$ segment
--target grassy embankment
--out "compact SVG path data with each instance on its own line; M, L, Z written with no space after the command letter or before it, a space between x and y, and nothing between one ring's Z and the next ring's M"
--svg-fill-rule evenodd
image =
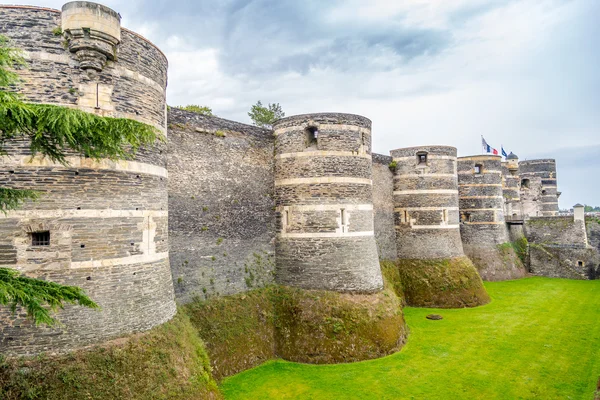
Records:
M306 365L280 361L271 361L259 367L225 379L221 388L226 399L501 399L593 399L600 373L600 281L577 281L542 278L530 278L514 281L485 283L493 302L483 307L451 310L405 308L405 314L411 331L408 342L401 352L381 359L351 364L329 365ZM445 316L441 321L428 321L425 316L433 311Z

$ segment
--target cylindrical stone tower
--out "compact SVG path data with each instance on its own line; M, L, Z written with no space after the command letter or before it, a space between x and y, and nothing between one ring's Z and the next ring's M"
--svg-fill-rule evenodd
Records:
M27 141L8 140L4 147L8 154L1 158L0 186L19 189L35 189L41 193L40 199L0 217L0 265L18 270L29 276L81 287L102 308L98 311L70 305L55 315L63 325L55 328L35 327L20 312L14 317L6 307L0 309L0 354L33 354L41 352L61 352L138 331L144 331L169 320L176 311L168 256L166 144L162 143L139 151L135 159L126 161L94 160L69 152L66 166L36 156L32 158ZM167 60L160 50L141 36L120 27L120 17L115 11L96 3L72 2L65 5L62 12L43 8L16 6L0 6L0 27L15 47L25 50L28 66L19 72L23 81L16 89L28 101L67 106L103 116L127 118L150 124L166 135L165 104Z
M398 258L403 259L440 259L464 256L460 235L458 203L458 187L456 171L456 162L457 152L456 148L447 146L424 146L392 150L391 155L396 163L394 182L394 200Z
M504 213L506 221L518 220L522 220L522 213L520 199L520 193L519 188L520 180L518 160L517 156L511 152L507 157L506 162L502 162L502 186L504 202Z
M275 186L278 221L278 234L276 248L276 281L281 284L306 289L322 289L341 292L376 292L383 288L373 228L371 137L371 120L357 115L326 113L301 115L285 118L275 123L274 132L276 137L275 156Z
M480 278L471 262L464 255L460 233L457 167L457 149L449 146L423 146L392 150L391 155L395 163L393 196L394 200L397 247L400 271L408 305L439 307L456 307L473 306L487 303L489 299Z
M521 179L521 201L523 205L523 209L526 217L541 216L557 216L559 211L558 200L556 168L556 164L554 159L543 159L539 160L528 160L519 162L519 171Z
M461 219L460 229L465 253L473 262L484 280L503 280L524 276L524 271L523 267L510 246L500 246L510 241L504 215L504 200L502 178L502 157L494 155L478 155L458 158L459 203ZM509 253L510 257L503 257L502 251Z

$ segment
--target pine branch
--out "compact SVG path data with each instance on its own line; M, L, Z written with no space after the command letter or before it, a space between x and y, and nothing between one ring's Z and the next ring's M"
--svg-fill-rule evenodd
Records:
M39 197L39 192L32 190L13 189L9 188L0 187L0 212L6 214L8 211L18 209L26 200L37 200Z
M0 268L0 304L9 306L14 314L18 306L26 309L27 314L36 325L45 324L50 326L55 325L57 321L50 315L50 311L54 311L64 308L64 304L76 304L90 308L96 309L100 307L88 297L81 288L73 286L66 286L55 283L27 277L20 275L18 271L6 268Z

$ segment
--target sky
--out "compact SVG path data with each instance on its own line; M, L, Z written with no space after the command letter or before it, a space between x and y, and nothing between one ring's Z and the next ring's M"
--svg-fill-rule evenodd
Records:
M168 103L173 106L191 104L207 105L220 117L249 123L248 111L259 99L264 103L280 103L287 115L318 112L343 112L364 115L373 121L373 151L388 155L390 149L433 144L456 146L461 157L481 153L481 135L494 147L516 153L521 159L556 158L561 208L569 208L577 202L600 206L600 50L600 1L596 0L344 0L152 0L108 0L101 2L122 14L122 25L147 37L165 53L169 60ZM39 0L33 5L60 8L64 1ZM33 4L29 1L9 3Z

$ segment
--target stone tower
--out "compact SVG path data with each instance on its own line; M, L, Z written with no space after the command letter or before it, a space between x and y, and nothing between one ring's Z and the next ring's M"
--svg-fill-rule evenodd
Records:
M68 167L31 155L26 141L9 141L0 172L0 187L40 190L41 194L39 201L26 203L21 209L0 216L0 266L18 269L29 276L81 287L101 306L101 311L68 306L56 316L64 326L53 329L34 327L19 313L15 317L5 308L0 309L0 352L4 354L33 354L45 351L60 352L102 341L133 332L147 330L170 319L176 311L168 255L167 218L167 177L165 143L141 150L134 159L127 161L93 160L74 153L67 155ZM159 49L142 37L120 27L120 15L103 5L86 2L66 3L62 12L43 8L16 6L0 6L0 25L14 46L25 51L28 67L18 72L24 81L16 88L26 100L67 106L103 116L127 118L150 124L166 135L165 100L167 61Z
M325 113L301 115L285 118L275 123L275 193L278 221L278 231L276 247L276 280L279 284L307 289L321 289L342 292L359 292L366 293L379 291L383 286L374 236L372 193L371 121L358 115Z
M464 256L463 247L460 234L457 165L457 148L446 146L421 146L394 150L390 152L394 162L394 211L399 269L405 289L407 304L415 306L440 307L457 307L474 306L487 303L489 299L478 274L470 260Z
M512 151L507 157L506 162L502 162L502 184L504 203L504 215L507 220L513 220L522 219L522 212L521 208L519 187L520 183L519 166L518 158Z
M424 146L392 150L391 155L396 163L394 182L394 200L398 258L403 259L441 259L464 256L460 235L458 203L458 187L456 171L457 148L446 146Z
M509 242L508 233L504 215L504 200L502 178L502 157L494 155L477 155L458 158L459 203L461 219L460 229L465 253L473 262L484 280L500 280L511 279L524 276L525 272L522 264L508 245L506 249L499 245ZM509 252L508 257L500 254L501 250Z
M538 160L528 160L519 162L519 171L521 179L520 194L524 217L545 216L557 216L559 211L558 202L558 198L560 194L557 190L556 164L554 159L542 159Z

